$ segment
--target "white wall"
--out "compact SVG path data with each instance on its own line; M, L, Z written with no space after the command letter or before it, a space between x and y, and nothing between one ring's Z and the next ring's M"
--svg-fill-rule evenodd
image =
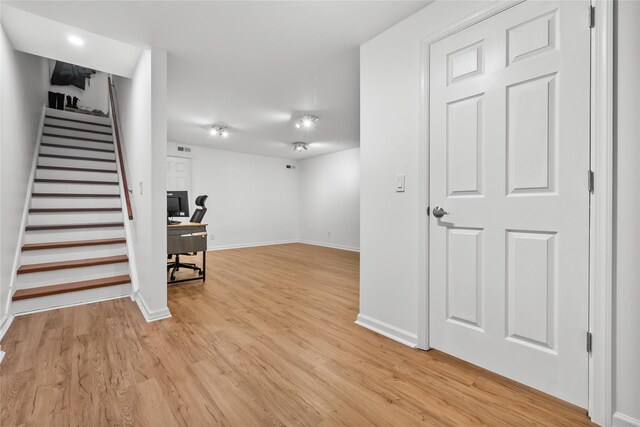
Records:
M419 77L420 71L419 42L421 38L479 10L491 3L480 1L449 1L433 3L365 44L361 48L361 269L360 314L368 319L370 324L391 332L411 344L416 344L417 335L418 273L418 232L419 210L417 189L418 171L418 139ZM396 174L406 174L406 193L395 193Z
M356 148L303 160L298 162L299 186L299 234L301 241L311 243L352 250L358 250L360 246L360 205L359 201L360 181L360 149Z
M197 146L188 146L193 150L189 153L177 152L177 146L187 146L183 144L169 143L168 154L192 157L192 191L190 197L191 213L194 208L195 196L205 194L209 196L206 205L208 210L204 220L208 225L209 240L208 245L209 249L249 246L263 244L290 242L298 240L298 169L286 169L287 164L296 165L296 161L220 150Z
M86 81L85 89L83 90L72 85L64 86L50 85L50 78L55 66L56 61L51 59L47 61L48 63L48 75L46 78L46 83L49 87L48 91L62 93L69 95L73 98L74 96L79 98L78 106L94 109L98 109L106 113L109 107L108 94L108 87L107 74L99 71ZM66 104L66 96L65 98L65 106Z
M46 79L47 71L47 64L45 59L13 50L3 28L0 31L0 164L0 329L1 331L9 294L9 288L18 241L26 193L43 105L46 101L47 91Z
M132 236L135 249L135 263L139 288L138 298L147 319L155 319L168 316L166 274L166 220L165 167L167 148L166 52L154 48L143 52L131 79L117 77L113 80L116 88L120 124L123 130L123 140L129 186L133 191L132 200L134 219L132 224Z
M616 28L618 45L616 58L617 78L616 169L616 190L614 210L616 214L615 231L615 298L616 315L615 319L616 335L614 339L615 345L615 401L613 407L616 425L622 425L623 420L633 419L640 427L640 309L640 261L640 150L640 30L638 24L640 17L640 2L621 1L617 3L618 10Z

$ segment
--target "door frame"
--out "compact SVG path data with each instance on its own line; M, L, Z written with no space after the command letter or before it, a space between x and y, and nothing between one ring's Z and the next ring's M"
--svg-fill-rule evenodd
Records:
M591 80L590 167L594 172L594 190L590 196L589 329L594 337L589 361L588 412L593 421L602 425L610 425L612 418L612 376L614 372L613 347L613 134L613 46L613 2L606 0L591 0L591 6L596 7L595 25L591 33ZM429 214L429 150L430 146L429 101L429 59L431 45L437 42L525 1L521 0L507 1L499 1L442 29L423 37L420 41L420 74L419 89L420 97L419 120L418 191L419 218L418 231L418 307L417 348L429 350Z

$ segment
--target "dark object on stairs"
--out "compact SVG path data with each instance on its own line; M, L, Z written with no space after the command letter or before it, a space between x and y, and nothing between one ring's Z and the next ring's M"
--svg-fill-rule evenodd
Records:
M97 73L95 70L67 63L57 60L51 78L51 84L61 86L72 85L84 90L85 88L86 79L91 79L92 75Z
M48 102L49 108L56 109L57 107L57 93L50 91L48 93Z
M62 93L58 93L56 94L57 98L57 103L56 105L58 110L64 110L65 95Z
M66 107L72 107L72 99L70 95L66 95Z
M73 101L71 107L75 109L78 109L78 104L79 98L78 98L74 96L73 99Z

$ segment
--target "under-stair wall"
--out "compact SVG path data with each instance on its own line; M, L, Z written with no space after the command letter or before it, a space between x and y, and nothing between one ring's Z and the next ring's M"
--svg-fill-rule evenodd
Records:
M11 313L15 314L132 295L129 260L124 226L125 218L121 184L112 129L112 119L46 108L44 114L43 125L36 155L25 212L24 228L19 257L11 291L12 295Z

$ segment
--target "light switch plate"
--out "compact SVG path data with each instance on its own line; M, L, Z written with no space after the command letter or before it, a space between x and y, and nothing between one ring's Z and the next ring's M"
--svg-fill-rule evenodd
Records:
M397 175L396 180L396 192L405 192L405 175Z

